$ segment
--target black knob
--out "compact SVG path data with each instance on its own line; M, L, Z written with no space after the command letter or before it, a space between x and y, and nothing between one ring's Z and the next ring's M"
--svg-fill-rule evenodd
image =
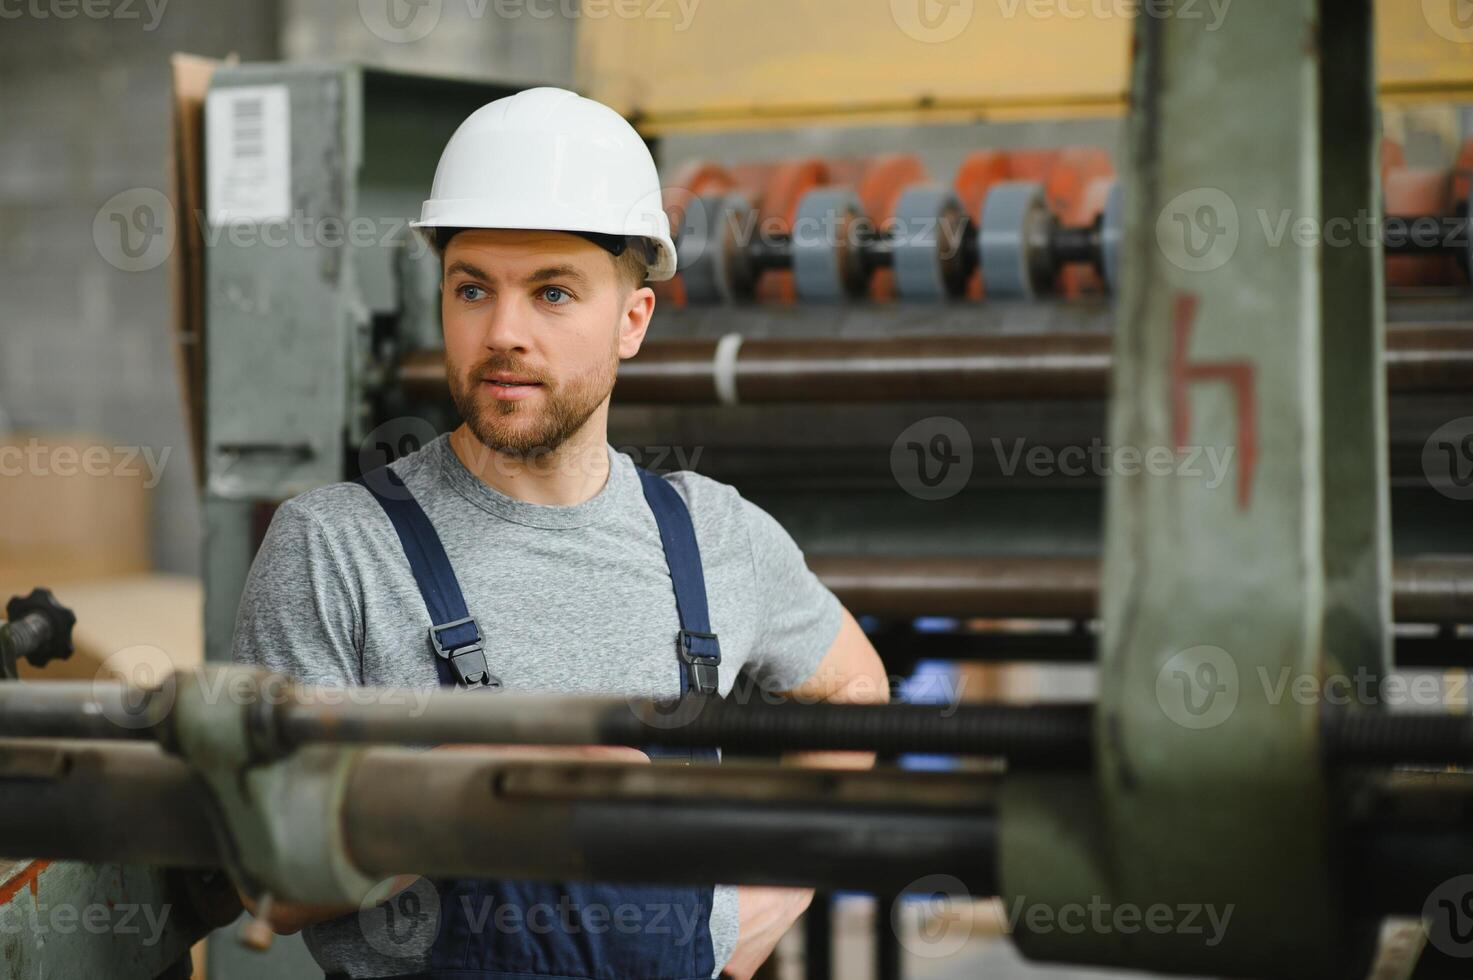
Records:
M24 597L17 596L10 599L6 608L6 616L13 630L33 616L44 622L46 628L33 631L34 642L21 644L16 653L26 658L33 666L42 667L51 660L68 658L74 651L72 633L76 620L74 612L60 604L50 590L37 587Z

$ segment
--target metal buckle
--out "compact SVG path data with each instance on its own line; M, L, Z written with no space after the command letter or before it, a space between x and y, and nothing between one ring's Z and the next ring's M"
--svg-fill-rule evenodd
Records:
M715 695L719 689L719 666L721 657L717 634L680 629L677 634L676 643L678 656L686 666L689 691L706 696Z
M501 681L491 674L484 650L481 633L474 617L467 617L446 623L433 625L429 628L429 636L436 655L450 663L460 684L469 688L500 689ZM453 646L442 644L439 633L468 624L474 629L475 635L472 640Z

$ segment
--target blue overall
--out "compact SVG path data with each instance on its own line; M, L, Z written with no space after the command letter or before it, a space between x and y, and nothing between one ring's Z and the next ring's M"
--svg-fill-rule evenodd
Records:
M508 980L531 977L564 980L707 980L716 969L709 925L714 886L687 887L480 879L437 880L441 918L426 971L394 980ZM469 612L445 550L430 521L396 473L386 467L359 481L375 495L397 532L430 615L429 637L441 685L494 691L501 687L486 658L481 630ZM717 637L710 631L709 612L700 556L689 512L677 491L659 475L637 467L647 502L655 517L672 580L679 622L674 638L681 694L716 695L720 654ZM717 760L716 751L663 752L651 747L648 754Z

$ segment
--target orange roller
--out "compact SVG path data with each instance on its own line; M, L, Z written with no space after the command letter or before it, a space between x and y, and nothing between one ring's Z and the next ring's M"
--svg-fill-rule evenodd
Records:
M887 154L875 157L863 171L856 188L866 215L876 222L883 222L893 216L895 206L902 192L912 184L924 182L929 179L925 166L919 157L911 154Z
M1000 151L981 150L973 152L966 157L957 172L953 182L953 187L967 213L974 221L979 218L982 204L987 192L994 183L1010 179L1011 169L1006 155Z
M1381 143L1381 172L1383 184L1391 171L1405 167L1405 157L1403 148L1401 144L1387 137L1383 137Z
M994 184L1011 178L1011 168L1007 155L1001 151L989 150L979 150L971 153L966 157L955 175L953 187L962 203L963 207L974 223L979 222L982 205L988 191ZM980 300L983 295L980 270L974 270L969 279L965 293L968 299Z
M1010 179L1044 182L1060 151L1056 149L1025 148L1007 151L1007 155L1010 169Z
M809 190L830 184L831 178L827 163L817 156L780 162L774 165L767 176L761 195L759 234L790 233L800 200ZM758 301L791 304L797 299L792 273L787 270L768 270L761 275L755 287Z
M677 168L672 179L662 184L663 205L671 221L672 229L679 227L683 220L685 208L691 199L707 194L728 192L736 186L730 171L711 161L698 159L689 161Z
M1114 170L1110 155L1100 147L1069 147L1060 151L1050 168L1044 182L1046 195L1050 208L1059 219L1069 225L1087 224L1098 212L1089 213L1085 207L1085 199L1088 186L1094 179L1113 177Z
M736 186L731 173L715 162L702 159L693 159L678 167L671 178L662 185L663 205L669 219L672 231L677 231L683 223L685 211L689 201L704 194L728 192ZM659 302L678 307L686 306L686 294L681 279L678 275L670 280L650 284Z
M1114 174L1113 164L1108 153L1100 147L1068 147L1059 151L1044 182L1046 196L1050 209L1064 225L1072 227L1088 226L1103 210L1110 180ZM1058 294L1070 298L1103 292L1103 282L1097 271L1088 266L1073 264L1060 268L1055 283ZM1105 180L1105 190L1095 189L1094 200L1089 195L1092 183L1099 180Z
M1473 184L1473 138L1463 143L1454 163L1453 192L1455 204L1459 206L1466 207Z
M1428 215L1451 216L1457 208L1453 193L1453 171L1433 168L1414 168L1403 167L1393 169L1386 175L1384 193L1387 216L1407 217ZM1456 257L1444 254L1424 255L1390 255L1386 263L1386 279L1388 286L1407 287L1452 285L1461 282L1462 277Z
M886 154L872 158L864 168L855 187L864 212L878 229L893 217L897 202L906 187L929 180L925 166L919 157L912 154ZM892 300L895 295L892 269L880 268L873 273L870 283L870 298L880 302Z
M768 180L775 165L770 162L755 162L735 165L729 169L737 190L743 193L754 209L761 211L762 197Z
M853 156L849 157L832 157L825 159L829 172L829 184L850 187L857 187L862 176L873 160L872 156Z

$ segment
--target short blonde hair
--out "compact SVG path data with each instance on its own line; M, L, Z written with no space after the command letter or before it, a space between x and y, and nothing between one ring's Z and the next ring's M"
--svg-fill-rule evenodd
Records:
M644 285L648 276L649 267L653 260L653 247L647 239L630 237L624 250L617 256L609 253L615 269L616 279L632 290ZM430 244L438 257L443 261L445 250L451 238L457 233L467 229L455 227L435 227L429 237Z

